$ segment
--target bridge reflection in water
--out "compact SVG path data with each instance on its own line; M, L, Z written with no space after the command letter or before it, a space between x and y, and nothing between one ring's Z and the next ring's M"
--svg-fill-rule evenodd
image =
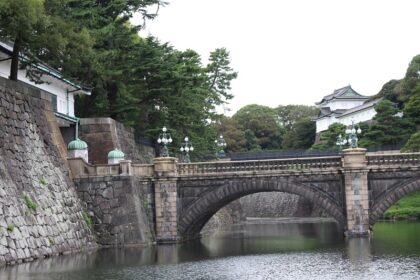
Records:
M254 222L233 227L229 230L188 243L159 245L147 248L106 249L96 252L89 252L37 261L0 269L1 279L43 279L47 280L58 279L176 279L281 279L351 279L416 279L420 272L417 261L420 257L420 241L417 234L420 230L420 222L377 223L374 237L368 237L345 239L337 235L336 223L327 222L266 224ZM394 234L398 231L399 235Z

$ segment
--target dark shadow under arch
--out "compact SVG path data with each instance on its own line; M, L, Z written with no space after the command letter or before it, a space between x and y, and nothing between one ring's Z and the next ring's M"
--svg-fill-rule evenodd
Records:
M344 229L346 221L343 207L336 202L326 193L319 189L299 184L288 179L274 178L242 178L226 184L206 193L181 213L179 220L179 231L181 238L185 239L196 238L207 221L220 209L229 203L244 196L255 193L262 192L284 192L298 195L303 197L315 204L320 205L331 217L335 219L341 228Z
M394 204L402 198L415 191L420 190L420 175L411 179L407 180L402 183L399 183L392 187L376 201L371 207L371 211L370 218L369 222L372 227L378 219L382 218L387 209L388 209Z

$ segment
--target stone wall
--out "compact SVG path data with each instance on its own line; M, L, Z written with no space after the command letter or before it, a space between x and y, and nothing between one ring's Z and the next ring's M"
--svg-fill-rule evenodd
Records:
M297 195L287 193L275 192L270 193L259 193L246 196L241 198L240 202L243 213L246 217L309 217L324 216L326 215L322 208Z
M151 163L155 155L154 148L150 146L135 144L134 132L132 128L127 128L122 124L110 118L82 118L80 121L80 138L87 142L89 149L89 162L93 164L107 164L107 153L117 147L125 153L125 158L130 160L134 163Z
M75 179L75 182L79 196L82 199L92 218L94 228L98 238L98 243L104 246L118 246L135 245L152 242L154 234L153 228L154 212L154 193L152 182L147 180L141 180L135 177L122 175L118 176L109 176Z
M49 256L62 254L96 246L94 235L83 217L84 212L73 183L69 177L69 171L63 159L66 155L65 146L60 134L58 126L51 107L50 95L19 82L15 82L0 78L0 265L7 263L12 264Z

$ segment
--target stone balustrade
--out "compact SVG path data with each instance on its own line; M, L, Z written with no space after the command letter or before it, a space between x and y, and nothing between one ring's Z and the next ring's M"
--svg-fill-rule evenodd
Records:
M138 177L152 177L154 174L154 165L148 164L132 164L131 161L127 160L122 161L118 164L105 164L93 165L88 163L82 158L68 158L68 161L70 169L74 178L78 178L96 176L105 176L128 175L132 175Z
M369 155L367 155L367 165L370 166L399 166L416 165L416 166L420 165L420 153L400 153L396 154L391 154Z
M177 164L179 176L186 176L204 174L248 172L257 172L291 170L304 170L315 169L338 168L342 167L342 161L340 156L332 156L330 157L300 158L300 159L295 158L289 159L269 160L247 161L225 161L213 162L191 163L187 163Z
M187 163L177 163L173 158L174 166L173 175L184 176L189 176L209 174L219 174L247 172L262 172L303 170L324 169L335 169L343 167L342 156L330 156L328 157L298 158L271 160L245 161L223 161L209 162ZM122 161L118 164L105 164L93 165L86 162L81 158L69 158L68 161L74 177L105 176L126 175L130 175L138 177L153 177L160 167L162 159L154 164L133 164L128 160ZM394 154L367 155L366 157L368 166L382 166L380 167L393 166L420 165L420 153L392 153Z

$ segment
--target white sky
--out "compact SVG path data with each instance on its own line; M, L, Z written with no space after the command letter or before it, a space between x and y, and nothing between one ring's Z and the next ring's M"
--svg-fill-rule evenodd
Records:
M420 0L261 0L257 1L243 0L168 0L171 4L160 9L158 17L153 21L148 21L146 29L140 34L144 35L150 34L158 38L163 42L170 42L176 48L182 50L190 48L198 52L206 64L209 53L216 48L225 47L229 50L233 67L238 73L238 77L232 84L232 92L235 96L228 106L232 111L229 115L246 105L255 103L274 107L278 105L295 104L312 105L326 95L341 87L351 84L354 90L364 95L375 95L388 80L402 78L411 59L420 52Z

